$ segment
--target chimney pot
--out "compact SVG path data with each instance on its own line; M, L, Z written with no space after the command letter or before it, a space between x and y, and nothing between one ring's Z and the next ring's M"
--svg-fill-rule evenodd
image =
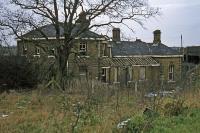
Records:
M113 32L112 30L113 34L113 41L121 41L120 34L120 28L113 28Z
M141 39L136 38L137 43L138 42L142 42Z
M154 34L154 38L153 43L157 44L160 43L161 43L161 31L160 30L156 30L152 33Z

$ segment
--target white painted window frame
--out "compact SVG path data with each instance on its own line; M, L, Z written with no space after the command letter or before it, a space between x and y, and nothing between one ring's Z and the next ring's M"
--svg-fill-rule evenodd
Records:
M168 80L170 81L174 81L174 66L175 68L174 64L170 64L168 70L169 68L168 73Z

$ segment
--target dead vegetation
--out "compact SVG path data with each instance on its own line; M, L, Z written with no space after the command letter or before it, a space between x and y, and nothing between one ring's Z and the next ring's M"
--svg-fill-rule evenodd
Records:
M58 90L53 90L40 86L37 90L24 92L18 92L14 91L8 94L5 92L0 95L0 130L2 133L34 132L49 133L58 132L62 133L65 132L69 132L80 133L78 132L90 133L94 132L99 133L120 132L120 130L116 129L118 123L122 121L142 113L146 107L154 107L151 105L155 105L155 111L162 115L162 113L167 116L175 115L173 113L180 113L184 107L193 108L199 108L200 106L198 97L200 96L200 90L183 92L174 99L170 98L157 98L154 102L143 98L143 93L136 93L130 89L128 94L127 89L118 88L113 86L103 85L97 82L88 82L88 83L76 81L71 81L68 89L64 91ZM179 100L177 99L184 99L184 103Z

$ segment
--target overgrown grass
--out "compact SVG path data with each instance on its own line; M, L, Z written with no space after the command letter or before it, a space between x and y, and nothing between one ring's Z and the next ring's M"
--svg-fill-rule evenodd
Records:
M13 92L9 94L6 93L0 94L0 132L3 133L64 133L72 132L77 133L101 133L124 132L153 132L157 133L164 132L168 133L179 132L186 132L195 133L200 131L200 102L199 98L200 94L198 90L194 93L188 92L181 94L175 99L157 99L155 103L149 102L148 100L144 100L140 94L137 94L131 90L127 94L127 90L123 89L118 90L114 87L94 87L93 89L80 86L80 88L75 87L73 87L76 89L62 92L42 90L37 90L26 92ZM143 114L144 109L154 104L156 108L154 111L159 113L159 115L154 117L148 117ZM129 125L123 130L116 128L118 123L129 118L131 118ZM179 99L183 99L185 103L179 106L185 110L178 112L178 116L173 113L180 109L176 108L179 103L174 101ZM172 108L166 113L165 104L173 102L175 103L168 105Z
M178 116L168 117L160 117L158 118L153 121L152 126L153 128L149 131L152 133L186 133L196 133L200 132L200 109L193 109L189 110L183 114Z

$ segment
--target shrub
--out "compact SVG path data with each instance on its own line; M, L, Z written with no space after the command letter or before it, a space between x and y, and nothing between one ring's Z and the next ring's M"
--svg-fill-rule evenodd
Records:
M164 110L164 115L167 116L177 116L183 113L187 108L188 107L184 106L184 101L180 99L176 100L173 100L173 101L166 104L165 103Z
M33 64L29 62L26 58L22 57L13 56L9 56L7 57L1 57L0 60L0 87L4 89L9 88L30 88L35 86L36 84L37 86L38 78L38 74Z

